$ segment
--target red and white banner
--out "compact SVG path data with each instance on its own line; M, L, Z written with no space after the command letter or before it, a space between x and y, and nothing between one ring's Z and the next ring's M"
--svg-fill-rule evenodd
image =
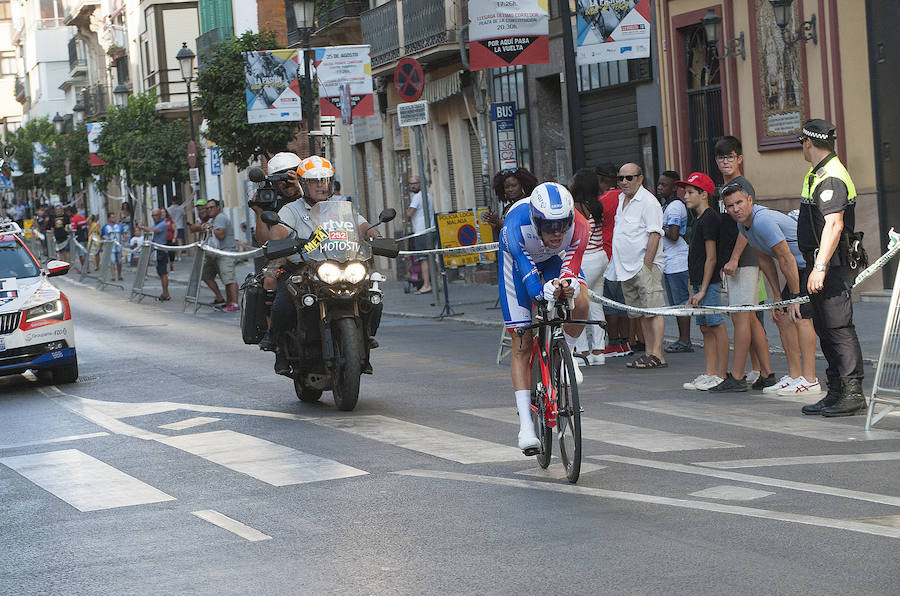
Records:
M584 65L628 59L645 58L650 56L650 29L651 11L650 0L577 0L576 5L577 22L576 65Z
M470 67L472 71L483 69L528 64L549 64L549 23L548 0L469 0L468 5L469 27L469 55Z
M319 87L320 109L321 115L328 116L342 117L341 100L341 86L350 86L350 116L354 118L374 115L373 82L370 55L370 46L366 45L357 46L332 46L315 48L315 58L314 63Z
M109 164L99 157L98 152L99 148L98 139L102 130L105 125L105 122L86 123L88 141L90 162L90 166L107 165Z

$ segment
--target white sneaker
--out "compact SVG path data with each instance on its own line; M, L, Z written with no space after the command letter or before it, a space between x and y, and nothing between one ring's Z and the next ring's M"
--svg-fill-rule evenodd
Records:
M812 381L808 381L802 376L797 379L795 383L776 392L778 395L787 396L797 395L810 396L816 396L822 394L822 389L818 379Z
M605 356L602 354L596 354L590 353L588 356L588 365L593 366L605 365Z
M746 380L748 385L752 385L760 376L760 371L755 370L751 370L751 372L746 375Z
M696 389L703 391L706 391L722 382L723 379L715 375L707 376L707 378L701 382L696 384Z
M796 383L798 379L797 378L793 378L788 375L784 375L784 376L780 378L778 382L771 386L763 389L763 393L776 394L787 387Z
M518 435L518 447L523 451L540 447L540 441L536 435L533 426L529 428L520 428Z
M694 379L692 381L683 383L683 388L687 390L697 390L697 384L701 383L709 377L704 373L699 375Z
M574 371L575 375L576 384L581 385L583 381L583 374L580 370L580 366L577 358L573 358Z

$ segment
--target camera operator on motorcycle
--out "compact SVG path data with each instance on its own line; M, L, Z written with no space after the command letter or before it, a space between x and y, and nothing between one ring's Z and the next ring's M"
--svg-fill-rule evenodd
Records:
M316 203L329 200L333 193L334 168L328 159L317 156L311 156L301 161L295 172L299 179L299 188L293 185L293 176L279 186L282 193L299 191L303 199L290 202L279 209L278 214L284 223L296 230L299 237L308 238L314 233L316 226L310 215L310 210ZM292 330L296 323L294 307L286 286L286 280L303 261L297 254L287 257L277 276L277 287L271 309L270 336L278 344L279 335L286 331ZM269 240L283 239L295 234L290 228L280 224L270 227L260 219L262 210L257 211L257 239L261 244ZM275 373L290 376L291 368L286 356L282 353L280 348L276 348ZM371 227L363 217L359 215L357 223L361 235L369 239L381 236L378 230ZM373 312L368 330L369 336L374 335L380 315L380 307L377 312Z

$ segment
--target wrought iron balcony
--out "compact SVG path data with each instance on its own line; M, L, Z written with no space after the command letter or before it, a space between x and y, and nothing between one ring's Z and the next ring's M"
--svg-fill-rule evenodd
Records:
M109 103L108 85L101 84L97 84L92 86L83 88L79 93L77 100L85 107L84 118L91 118L105 114Z
M316 25L319 30L323 29L340 20L346 18L359 17L361 12L361 2L354 0L318 0L316 7Z
M397 5L396 0L391 1L368 11L363 12L360 16L363 43L371 45L371 61L373 68L400 58L401 53L400 48L397 14ZM432 3L443 5L443 3L431 0Z
M79 39L72 37L68 43L69 71L69 76L70 78L81 72L86 72L87 68L87 61L85 55L85 51L83 43Z
M405 0L403 4L404 48L406 54L413 54L434 46L449 42L455 42L455 31L448 31L445 3L432 0Z
M22 77L17 76L15 80L15 88L14 86L16 101L24 105L28 100L27 95L27 91L25 81Z

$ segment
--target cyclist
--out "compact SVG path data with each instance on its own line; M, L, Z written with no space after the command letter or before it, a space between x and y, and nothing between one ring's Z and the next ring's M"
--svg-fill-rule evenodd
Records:
M575 210L573 197L565 186L555 183L543 183L536 187L530 197L519 200L508 211L499 239L500 300L512 348L510 369L520 423L518 446L528 455L533 455L541 443L536 435L531 415L530 371L529 362L533 340L530 329L520 338L514 330L531 324L532 301L560 300L574 298L573 318L585 319L588 315L589 301L581 266L582 257L589 239L590 227L585 217ZM564 336L571 352L584 325L564 325ZM576 383L581 383L582 375L574 359Z

